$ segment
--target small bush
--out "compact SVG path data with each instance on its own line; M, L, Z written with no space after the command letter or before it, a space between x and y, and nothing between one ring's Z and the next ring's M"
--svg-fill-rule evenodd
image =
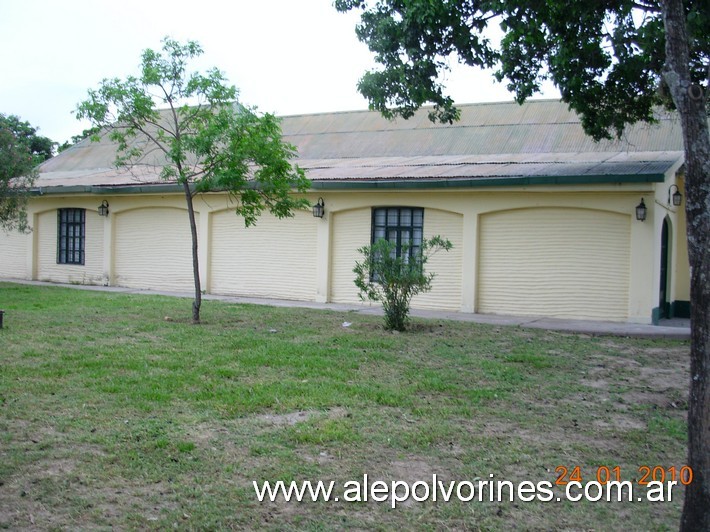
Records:
M435 274L425 272L425 265L431 255L441 250L449 251L452 247L451 242L437 235L429 239L423 239L421 246L412 249L411 243L402 243L399 254L395 242L380 239L370 246L363 247L358 250L364 257L363 262L357 262L353 271L356 275L355 283L359 290L359 295L362 300L368 300L382 303L385 316L385 329L403 331L408 323L411 298L419 293L429 291Z

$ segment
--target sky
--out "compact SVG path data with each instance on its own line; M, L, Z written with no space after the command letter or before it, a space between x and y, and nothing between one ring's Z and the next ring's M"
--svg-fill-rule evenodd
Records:
M80 101L105 78L124 78L138 73L141 52L148 48L160 50L162 37L169 36L180 41L196 40L205 51L194 67L201 72L216 66L240 92L240 100L265 112L286 115L367 109L367 101L357 92L356 85L363 72L378 67L366 45L358 41L354 31L359 15L337 13L330 0L127 0L109 2L104 0L0 0L0 113L16 115L38 129L40 134L60 143L79 133L90 125L76 119L72 113ZM513 100L503 84L495 83L490 73L454 65L453 71L444 79L449 93L459 103ZM548 88L541 97L559 97L553 89Z

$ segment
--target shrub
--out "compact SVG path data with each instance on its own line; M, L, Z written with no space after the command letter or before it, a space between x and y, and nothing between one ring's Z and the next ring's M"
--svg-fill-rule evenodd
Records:
M435 277L435 273L426 273L425 266L430 256L441 250L449 251L452 247L451 242L437 235L429 239L423 239L420 247L412 247L411 243L402 243L399 254L396 243L381 238L371 245L363 247L358 250L364 257L363 262L357 262L353 271L356 275L355 284L358 288L360 299L382 303L385 316L385 329L403 331L408 323L410 302L413 296L430 290L432 281Z

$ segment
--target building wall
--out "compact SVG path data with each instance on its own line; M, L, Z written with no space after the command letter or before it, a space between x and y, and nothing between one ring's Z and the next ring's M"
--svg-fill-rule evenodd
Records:
M671 304L671 313L677 317L689 317L690 305L690 271L688 257L684 180L679 163L669 171L665 182L656 185L653 195L646 196L645 201L649 208L648 220L639 225L645 232L644 238L650 245L650 251L642 258L649 263L648 267L653 267L653 279L650 285L649 295L651 299L650 305L654 323L663 314L660 305L660 270L662 243L661 233L664 221L669 224L669 240L666 302ZM671 204L670 192L673 185L677 185L682 195L681 205L677 207Z
M298 211L293 218L280 219L270 214L263 214L254 226L245 227L243 218L236 215L234 210L224 210L211 215L209 274L209 289L210 293L259 297L293 299L310 301L315 299L317 280L315 254L317 243L317 225L320 220L316 219L308 212Z
M459 311L461 306L462 251L463 245L462 234L463 230L462 215L437 209L427 209L425 204L415 203L423 198L412 199L412 207L425 207L424 224L424 237L429 238L439 235L450 240L454 246L450 252L441 251L433 255L427 265L427 271L437 273L431 291L417 296L412 300L412 308L426 308ZM340 303L361 303L354 281L355 275L353 271L356 262L363 258L358 249L371 243L371 206L350 210L340 211L331 215L331 278L330 301Z
M424 223L424 237L429 238L439 235L450 240L453 246L449 252L440 251L432 255L427 264L427 271L436 273L430 292L420 294L413 299L412 304L413 308L427 308L460 311L462 299L462 277L463 263L462 259L463 241L463 214L444 211L437 209L426 209Z
M71 208L85 208L85 261L84 265L64 264L57 264L57 255L58 232L57 223L57 210L54 209L34 214L34 234L37 256L34 276L37 280L62 283L81 284L101 284L103 278L104 230L104 219L98 215L93 204L88 208L83 204L67 203L62 207Z
M236 216L226 194L196 196L201 277L205 291L224 294L360 304L352 270L359 257L357 249L371 242L371 208L387 206L424 207L424 236L440 235L453 241L454 249L434 255L428 266L436 275L431 293L418 295L412 306L469 312L542 313L558 316L596 318L648 323L658 302L660 226L663 216L671 216L674 226L673 300L682 299L687 292L687 263L683 263L682 217L661 205L669 183L615 185L504 187L473 189L322 190L308 198L314 204L319 195L325 199L325 217L318 220L305 211L283 221L264 214L255 227L244 228L242 219ZM189 224L182 194L128 194L112 196L46 196L32 199L29 210L36 229L30 236L0 234L0 257L0 272L1 276L185 291L193 289ZM547 278L546 304L536 309L525 305L541 296L521 297L521 305L504 306L489 297L493 272L514 279L512 259L506 259L505 268L489 264L485 255L492 241L510 251L523 269L529 259L549 260L551 268L570 257L577 259L566 268L579 270L577 280ZM87 208L87 265L81 269L56 264L56 208L79 207ZM507 216L517 211L517 228L492 227L490 221ZM643 196L650 210L646 222L635 221L634 208ZM104 198L111 204L108 218L99 218L95 209ZM577 232L562 239L553 228L556 224L566 231L576 226ZM570 311L562 302L569 297L582 307ZM612 267L597 260L604 255L615 256ZM565 212L563 219L545 220ZM508 290L523 290L509 283Z
M356 262L361 260L362 256L357 250L370 244L371 236L371 208L360 207L355 209L347 209L329 214L329 218L331 241L331 250L330 261L331 277L330 292L327 300L338 303L361 303L354 281L355 274L353 272Z
M478 311L482 313L507 314L612 320L624 320L628 318L628 304L630 272L630 215L595 210L548 207L535 207L510 211L500 211L482 216L480 226L479 274L478 281Z
M0 278L12 278L23 279L27 278L27 249L31 244L31 235L24 234L16 231L7 231L0 229Z
M190 231L187 209L169 206L154 206L124 210L113 214L114 271L110 282L115 285L135 288L177 291L189 291L194 288Z
M687 231L685 207L685 197L684 195L681 205L675 209L676 213L676 219L673 229L674 253L672 256L672 262L671 295L674 302L690 302L690 270L688 256L687 235ZM677 183L680 191L684 194L684 180L680 178Z
M454 241L454 250L432 258L430 270L437 273L431 293L419 295L413 303L414 307L517 314L530 314L650 322L653 297L649 288L653 282L654 269L651 260L654 250L653 224L638 222L632 216L642 194L653 196L652 185L630 185L623 193L615 186L598 187L593 191L579 187L530 187L526 189L493 188L477 190L453 190L377 192L332 192L325 197L331 241L329 301L344 303L359 302L351 271L358 257L357 248L370 243L371 207L376 206L408 206L425 208L424 229L428 236L437 233ZM576 259L576 277L552 287L545 297L549 302L535 307L528 299L527 308L516 308L513 292L505 306L498 306L490 297L492 287L482 280L491 270L480 272L483 247L491 238L500 243L512 238L509 249L525 265L528 260L545 254L544 248L559 246L548 253ZM519 225L498 235L488 234L487 218L516 211L520 212ZM558 236L550 226L560 221L553 218L561 212L566 213L566 230L572 223L578 232L565 242L559 242ZM542 233L533 229L549 216L553 216ZM499 286L514 291L514 279L507 283L504 279ZM500 274L510 273L509 264L495 267ZM524 239L520 228L529 229Z

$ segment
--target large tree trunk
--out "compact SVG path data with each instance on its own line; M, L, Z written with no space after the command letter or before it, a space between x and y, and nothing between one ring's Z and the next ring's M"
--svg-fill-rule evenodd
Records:
M192 256L195 296L192 307L192 321L196 324L200 323L201 292L201 288L199 270L198 243L198 236L194 210L193 203L193 197L188 182L183 183L189 216L192 242Z
M686 489L680 529L684 531L710 530L710 141L705 96L700 86L691 84L689 68L688 37L682 0L664 0L663 7L666 41L666 62L664 77L680 115L685 153L685 182L688 249L691 277L690 297L691 301L691 370L688 421L688 463L694 471L694 480Z

